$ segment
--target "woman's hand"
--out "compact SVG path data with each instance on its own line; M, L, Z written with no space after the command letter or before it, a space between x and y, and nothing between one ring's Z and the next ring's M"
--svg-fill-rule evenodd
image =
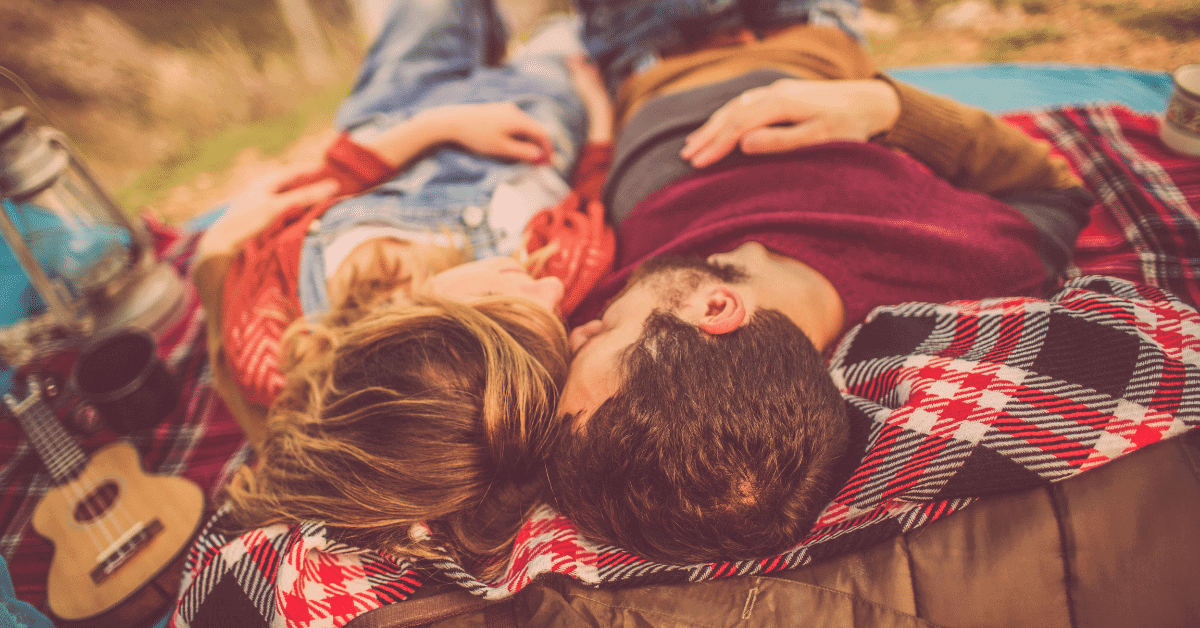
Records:
M207 229L198 244L198 259L208 255L234 251L247 239L254 236L279 215L290 208L300 206L309 206L331 199L338 193L338 183L331 179L325 179L280 193L281 188L301 175L315 169L312 163L297 163L267 173L246 186L230 203L227 209L214 224Z
M575 91L583 103L588 116L588 127L587 140L591 142L611 142L613 138L614 114L612 103L598 68L588 55L578 55L567 58L567 66L570 73Z
M554 150L548 133L542 124L511 102L443 106L427 110L414 119L432 128L440 141L455 143L478 154L533 163L547 163Z
M738 147L747 155L783 152L809 145L838 140L863 141L892 127L899 115L899 97L891 86L880 80L822 80L780 79L770 85L748 90L716 111L706 123L688 136L680 155L698 169L713 164Z

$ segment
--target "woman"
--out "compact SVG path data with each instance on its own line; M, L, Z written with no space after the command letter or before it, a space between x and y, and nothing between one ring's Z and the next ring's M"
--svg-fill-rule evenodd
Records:
M526 235L524 224L535 216L543 228L598 193L611 135L611 109L595 68L570 56L579 50L577 36L566 22L537 37L509 65L488 65L503 42L503 25L487 0L398 2L366 60L354 91L338 115L343 132L320 165L285 169L251 184L200 239L193 277L209 315L208 335L215 384L260 456L253 470L245 468L229 489L234 526L241 529L321 519L338 540L402 558L450 557L486 576L494 575L527 509L540 498L540 463L558 435L553 413L569 355L561 319L564 286L558 275L534 279L509 255L546 241L553 228ZM585 267L596 279L606 266L603 256L580 259L551 244L543 253L551 265ZM576 193L553 213L537 212L568 194L564 181L585 131L590 146L575 177Z

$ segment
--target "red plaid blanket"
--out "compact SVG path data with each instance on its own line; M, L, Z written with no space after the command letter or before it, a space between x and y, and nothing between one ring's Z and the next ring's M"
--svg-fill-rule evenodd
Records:
M1137 113L1120 106L1055 109L1003 117L1032 136L1049 141L1057 152L1065 157L1099 201L1090 214L1091 221L1077 240L1075 277L1084 274L1107 275L1149 284L1171 291L1193 306L1200 300L1200 236L1200 159L1171 152L1158 139L1159 121L1155 116Z
M413 564L332 542L319 523L293 528L278 526L231 538L207 529L189 558L181 600L171 624L180 628L225 625L233 618L256 625L339 626L367 610L405 599L430 575L454 581L484 598L506 598L542 574L558 573L597 587L691 581L788 569L859 550L957 511L979 497L1064 479L1136 449L1200 425L1200 315L1193 309L1200 286L1193 280L1199 252L1200 160L1184 160L1164 151L1156 138L1156 119L1113 106L1054 110L1009 118L1033 136L1047 139L1069 160L1100 201L1082 238L1073 279L1048 300L1017 298L945 304L911 304L877 310L838 345L831 366L856 423L870 431L860 466L805 539L785 554L763 560L672 566L650 562L616 547L596 545L579 536L569 521L544 506L522 529L502 581L483 584L450 561ZM1100 272L1140 282L1085 275Z

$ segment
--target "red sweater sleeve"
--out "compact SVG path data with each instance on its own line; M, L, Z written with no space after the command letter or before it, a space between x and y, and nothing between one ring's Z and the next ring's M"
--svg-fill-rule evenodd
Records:
M572 189L582 198L588 200L598 200L601 195L605 179L611 166L613 155L613 146L611 142L590 142L585 145L577 162L576 167L572 180Z
M599 280L610 271L615 251L615 238L611 227L605 223L605 211L600 199L605 178L611 165L613 150L610 142L587 143L580 155L572 181L572 192L556 206L539 212L528 223L525 233L525 250L531 254L554 243L554 252L535 273L536 277L555 276L563 280L565 291L561 306L563 315L568 315Z
M329 178L335 180L339 186L337 196L353 195L361 193L385 181L395 174L395 169L387 163L375 152L354 142L347 133L342 133L326 151L323 164L316 171L302 175L282 186L281 191L286 191Z

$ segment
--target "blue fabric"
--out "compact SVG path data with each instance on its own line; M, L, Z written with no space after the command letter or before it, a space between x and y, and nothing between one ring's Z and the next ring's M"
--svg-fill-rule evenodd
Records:
M1 207L28 245L37 262L50 279L64 278L68 287L79 287L75 284L85 276L91 267L111 252L114 247L127 248L130 244L130 236L124 229L113 225L81 225L66 223L54 212L31 204L16 204L5 198ZM0 247L0 328L45 311L45 303L32 285L12 250L4 241Z
M21 601L16 598L10 574L5 559L0 555L0 626L8 628L54 628L51 621L27 602Z
M1103 102L1119 102L1136 111L1155 113L1164 111L1172 89L1172 80L1169 73L1144 71L1117 67L1056 64L1000 63L888 68L887 73L897 79L997 114L1063 105L1076 105Z
M798 22L841 28L860 41L866 41L855 25L861 23L861 3L857 0L654 0L575 0L575 4L584 21L583 40L588 52L603 70L608 87L614 94L622 80L634 71L644 69L657 60L656 52L683 45L721 29L742 26L752 29L762 29Z
M499 67L484 66L488 50L504 40L503 27L489 0L397 0L382 30L363 63L359 79L337 116L337 125L361 143L430 106L511 101L545 126L556 149L550 163L565 182L584 139L586 117L565 65L565 56L583 49L576 28L563 31L571 36L567 46L526 46L528 52ZM493 192L503 182L514 179L531 168L528 164L503 162L453 148L442 148L416 163L394 179L365 194L343 201L328 210L305 242L300 261L299 298L305 315L328 310L323 249L342 230L361 224L385 225L420 232L465 234L476 259L512 253L498 244L507 234L495 233L487 220L471 219L470 214L487 209Z

